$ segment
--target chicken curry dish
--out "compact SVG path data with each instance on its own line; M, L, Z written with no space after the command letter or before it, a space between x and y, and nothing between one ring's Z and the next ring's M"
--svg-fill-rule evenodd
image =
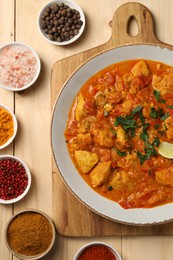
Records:
M88 185L98 193L103 196L118 203L125 209L134 208L150 208L173 202L173 160L165 158L158 153L158 147L163 142L173 143L173 67L156 61L146 60L129 60L110 65L89 78L77 94L69 112L68 120L65 132L65 137L69 153L76 168L79 173Z

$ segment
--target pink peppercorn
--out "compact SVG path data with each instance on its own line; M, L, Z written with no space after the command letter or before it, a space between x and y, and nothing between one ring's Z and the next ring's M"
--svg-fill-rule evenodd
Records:
M14 159L4 159L0 160L0 199L6 200L10 200L15 198L22 194L25 190L28 184L28 179L25 168L23 166L21 163Z

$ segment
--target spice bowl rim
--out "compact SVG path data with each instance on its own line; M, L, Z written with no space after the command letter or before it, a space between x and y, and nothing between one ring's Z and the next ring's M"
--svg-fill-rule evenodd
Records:
M5 232L4 234L5 238L5 242L8 249L12 254L20 259L27 260L35 260L40 259L49 253L53 246L55 242L56 236L56 232L54 224L50 217L44 212L40 210L31 208L29 208L21 210L12 216L11 217L8 221L5 228ZM11 222L19 215L24 213L28 213L30 212L34 212L40 214L46 218L50 224L52 228L52 240L48 248L43 252L39 254L30 256L25 255L21 254L18 253L13 250L8 242L8 228Z
M12 136L2 145L0 145L0 150L5 148L6 147L11 144L16 136L18 128L18 124L16 115L15 115L11 109L7 106L1 103L0 104L0 108L2 108L8 112L9 112L12 117L14 126L14 132Z
M27 44L23 42L18 41L14 41L14 42L7 43L2 45L0 45L0 54L1 52L4 48L5 48L9 46L17 46L17 45L25 47L29 49L32 53L36 59L37 61L37 71L34 77L29 83L24 86L20 88L15 88L11 86L7 86L3 85L0 81L0 87L5 88L3 89L9 90L15 92L20 92L29 88L35 83L38 78L40 74L41 68L41 62L38 54L35 50L34 48Z
M1 155L0 158L0 160L7 159L13 159L20 162L23 166L25 169L26 173L28 177L28 184L26 188L22 194L15 198L8 200L4 200L0 198L0 204L12 204L17 202L24 198L29 191L31 186L31 182L32 176L31 178L31 173L27 165L23 160L16 156L12 155Z
M99 246L99 245L107 247L113 254L116 258L116 260L122 260L121 256L120 255L116 249L112 246L107 243L99 241L93 241L95 242L90 242L86 244L85 244L81 247L79 249L76 253L73 259L74 260L79 260L79 258L81 255L85 250L86 249L93 246Z
M86 22L85 15L81 7L75 2L71 0L54 0L47 2L41 9L38 15L37 24L38 30L43 38L49 43L53 44L54 45L63 46L68 45L78 40L83 33L85 28ZM41 17L43 13L46 9L48 7L52 5L58 3L63 3L71 8L75 9L75 10L79 11L80 15L80 19L82 20L83 24L79 30L79 33L76 35L71 39L67 41L59 42L51 40L48 38L41 28L40 24L41 20Z

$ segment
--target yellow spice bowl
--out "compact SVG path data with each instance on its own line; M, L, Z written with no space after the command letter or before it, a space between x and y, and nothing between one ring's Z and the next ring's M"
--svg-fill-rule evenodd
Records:
M0 104L0 149L3 149L12 143L17 133L18 127L17 119L15 115L11 109L7 106L2 104ZM6 122L5 123L6 119L5 117L4 119L5 115L1 112L4 111L11 115L11 117L13 124L13 131L11 131L11 127L10 125L8 126ZM8 128L9 126L9 130Z
M35 260L40 259L49 253L53 246L55 242L56 234L55 228L53 223L49 216L43 212L39 210L31 209L27 209L19 212L10 218L6 226L5 231L5 242L9 250L12 254L20 259L27 260Z

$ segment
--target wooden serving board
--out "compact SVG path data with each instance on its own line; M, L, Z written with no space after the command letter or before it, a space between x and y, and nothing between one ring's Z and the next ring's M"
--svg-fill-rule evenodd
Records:
M59 234L66 236L98 236L133 235L173 235L173 222L154 226L130 226L111 221L96 214L86 207L78 200L74 196L67 188L63 182L53 159L52 161L53 179L53 219L56 227ZM153 43L165 46L170 46L159 41L154 34L154 25L152 16L149 10L144 6L138 3L128 3L121 6L114 14L111 25L112 29L112 35L109 41L104 44L84 52L72 56L61 60L55 63L52 70L51 81L51 96L52 110L59 92L65 82L72 73L84 62L93 56L110 48L125 44L134 43ZM132 37L127 33L128 23L131 18L133 18L137 21L139 30L138 35Z

